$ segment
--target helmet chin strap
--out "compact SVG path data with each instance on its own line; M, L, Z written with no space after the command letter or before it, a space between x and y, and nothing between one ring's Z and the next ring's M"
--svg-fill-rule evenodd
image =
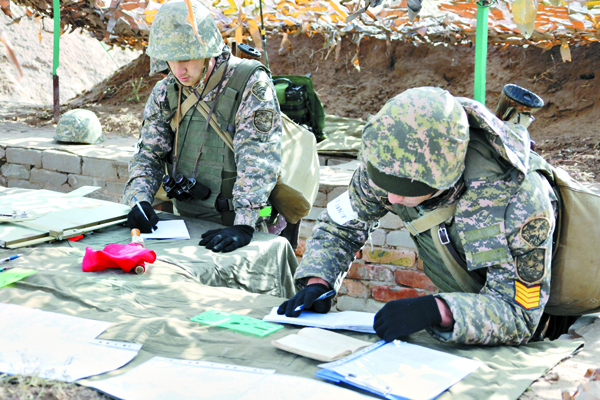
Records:
M202 90L204 88L205 82L203 81L205 81L208 69L208 65L206 65L210 63L210 60L209 63L204 63L203 71L201 75L201 77L198 84L191 89L194 90L198 90L198 89Z

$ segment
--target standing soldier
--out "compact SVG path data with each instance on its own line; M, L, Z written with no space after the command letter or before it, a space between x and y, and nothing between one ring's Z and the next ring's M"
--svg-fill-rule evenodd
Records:
M172 197L176 214L220 223L229 227L205 232L199 244L215 251L227 252L246 245L250 242L256 229L265 230L269 207L268 198L276 183L280 170L281 158L280 154L282 127L280 111L268 71L265 67L256 69L241 82L248 82L240 88L240 58L233 56L223 40L210 11L198 1L191 0L195 26L188 22L188 9L185 2L173 0L161 6L151 26L147 53L151 58L152 73L169 71L168 76L156 84L146 104L140 135L135 154L129 165L129 178L124 191L124 202L133 207L128 217L128 226L148 232L159 221L151 205L162 182L168 197ZM219 113L223 109L235 114L228 129L234 138L232 152L207 121L211 118L221 121L230 117ZM208 117L199 110L201 105L206 106ZM141 209L135 206L135 197L140 201ZM166 161L168 174L164 174ZM184 104L192 104L186 110Z
M533 337L549 297L553 230L555 226L556 197L548 181L534 169L543 160L529 149L529 135L523 126L502 121L478 102L464 98L456 98L441 88L424 87L407 90L388 101L377 115L369 120L363 131L361 162L346 193L330 203L319 219L295 276L296 284L303 287L294 297L280 306L277 312L294 318L301 313L293 310L302 303L307 311L328 312L332 300L314 300L332 287L338 288L355 254L364 244L380 218L389 212L399 215L413 236L426 274L439 289L439 294L388 302L375 316L374 327L378 335L388 342L424 329L439 340L458 343L492 345L525 343Z

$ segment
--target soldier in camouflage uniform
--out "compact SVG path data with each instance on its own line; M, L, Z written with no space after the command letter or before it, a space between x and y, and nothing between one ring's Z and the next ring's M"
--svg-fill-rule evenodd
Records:
M147 54L151 57L153 73L170 68L168 76L156 84L146 104L140 136L134 157L129 166L129 178L124 191L124 202L133 207L128 219L129 226L148 232L159 221L151 206L154 197L161 185L166 163L171 182L177 175L198 180L195 188L205 189L202 196L195 195L193 199L174 199L174 207L179 214L224 224L229 227L204 233L200 244L214 251L230 251L249 243L256 228L264 229L264 218L260 211L268 206L268 197L275 184L280 171L281 158L280 154L282 127L280 111L275 92L267 69L260 69L252 74L243 90L241 104L236 111L233 142L234 151L230 150L194 105L180 119L180 124L173 123L178 109L190 95L208 104L214 117L214 102L225 100L230 93L223 94L234 74L239 61L225 45L210 11L198 1L192 1L196 28L186 21L188 10L184 1L170 1L161 6L151 26ZM148 220L135 205L134 197L139 200Z
M425 87L407 90L388 101L378 114L369 120L363 131L361 162L346 193L330 203L318 220L294 279L301 289L296 296L280 306L278 312L293 317L300 315L294 309L302 303L309 311L328 312L332 300L315 301L318 296L331 288L338 288L356 252L364 245L379 219L389 212L399 215L413 236L426 274L440 290L440 294L390 301L375 315L374 328L378 335L388 342L424 329L441 341L489 345L526 343L534 335L549 296L553 230L555 226L556 197L548 181L535 171L534 164L542 158L529 150L529 134L523 126L503 122L480 103L466 98L456 98L446 91L438 88ZM451 245L462 265L457 273L445 265L440 249L435 244L435 234L440 234L440 243ZM420 232L413 228L419 218L433 215L440 210L450 210L450 214L431 230ZM465 281L459 272L470 278Z

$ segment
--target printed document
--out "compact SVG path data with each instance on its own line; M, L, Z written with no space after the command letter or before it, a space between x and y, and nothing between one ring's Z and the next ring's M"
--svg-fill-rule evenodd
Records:
M317 371L316 376L336 383L343 382L393 400L428 400L436 397L484 364L480 361L474 360L396 340L389 343L382 341L340 360L318 366L324 369Z

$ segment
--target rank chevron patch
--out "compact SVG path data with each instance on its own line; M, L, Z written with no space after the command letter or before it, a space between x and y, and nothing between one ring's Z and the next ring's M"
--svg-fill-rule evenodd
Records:
M515 301L525 309L531 309L539 307L540 301L540 292L541 286L539 285L528 287L518 281L515 281Z

